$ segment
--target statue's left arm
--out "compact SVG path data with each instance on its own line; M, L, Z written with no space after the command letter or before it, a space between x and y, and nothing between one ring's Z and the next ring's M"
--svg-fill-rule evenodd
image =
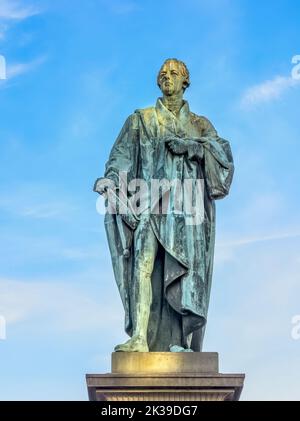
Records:
M226 140L219 137L215 129L208 119L201 117L202 132L200 142L203 147L203 155L202 162L204 174L209 194L212 199L220 199L224 197L229 193L234 171L234 166L232 154L229 142Z
M197 160L202 167L209 195L213 199L220 199L224 197L229 193L234 171L233 159L229 142L219 137L213 125L204 117L196 117L196 121L198 125L198 130L201 135L199 138L191 138L183 139L171 137L167 142L169 147L174 154L187 154L189 160Z

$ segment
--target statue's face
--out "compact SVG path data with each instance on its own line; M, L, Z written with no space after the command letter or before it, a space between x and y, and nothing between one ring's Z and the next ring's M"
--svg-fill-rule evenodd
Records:
M159 77L159 82L161 90L165 96L169 96L180 93L184 90L184 83L186 79L182 74L180 70L180 67L178 63L173 61L169 61L163 66L160 72Z

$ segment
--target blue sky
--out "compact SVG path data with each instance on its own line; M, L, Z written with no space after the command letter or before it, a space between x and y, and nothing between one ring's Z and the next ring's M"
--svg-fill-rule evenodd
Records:
M298 0L266 0L260 3L249 0L166 0L161 2L117 0L0 0L0 54L6 58L7 79L0 82L0 313L6 320L7 339L0 341L0 399L48 399L87 400L84 374L110 371L110 354L115 344L125 339L122 307L114 280L101 216L96 211L96 197L92 190L94 180L102 174L109 151L126 117L136 109L152 105L160 93L156 85L156 73L165 58L176 57L186 62L191 72L191 86L185 95L193 112L210 118L222 137L230 140L235 158L236 172L230 196L217 204L217 236L214 278L204 351L219 351L221 372L245 372L247 377L242 398L246 400L277 399L300 400L300 341L292 338L292 318L300 314L300 225L299 112L300 82L291 78L293 56L300 54L300 5Z

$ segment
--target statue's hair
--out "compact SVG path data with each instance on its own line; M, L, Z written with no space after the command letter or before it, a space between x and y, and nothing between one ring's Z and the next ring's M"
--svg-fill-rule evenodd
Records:
M157 78L157 84L159 87L160 89L160 75L163 68L168 62L176 62L179 66L181 74L185 77L184 86L183 84L184 90L185 91L190 85L190 76L189 71L185 63L175 58L170 58L166 60L165 61L159 71Z

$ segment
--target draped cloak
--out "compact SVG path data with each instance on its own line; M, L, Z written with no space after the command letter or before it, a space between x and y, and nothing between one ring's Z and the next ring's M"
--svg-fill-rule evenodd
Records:
M148 331L149 351L169 351L169 345L177 345L191 348L195 351L201 351L208 309L212 276L215 236L215 199L220 199L228 194L234 170L233 160L229 142L219 137L213 126L206 118L190 112L188 104L185 100L178 117L165 107L161 99L158 99L155 107L136 110L126 121L113 147L106 167L105 176L119 185L119 172L126 172L128 181L141 179L148 183L153 179L194 179L204 179L203 205L204 209L202 224L187 224L185 212L180 215L169 212L165 214L150 214L151 227L159 243L159 247L152 276L152 288L153 296ZM138 251L133 249L135 243L131 242L129 259L124 257L117 221L117 216L107 213L105 219L105 224L115 277L125 311L125 330L131 337L135 313L135 284L134 269ZM168 135L202 143L204 153L203 159L192 153L177 156L170 151L164 140ZM129 239L133 236L135 225L122 219L125 236ZM171 194L169 207L172 209L174 199Z

